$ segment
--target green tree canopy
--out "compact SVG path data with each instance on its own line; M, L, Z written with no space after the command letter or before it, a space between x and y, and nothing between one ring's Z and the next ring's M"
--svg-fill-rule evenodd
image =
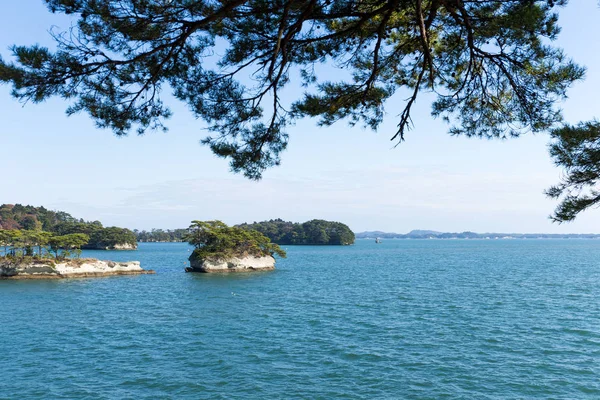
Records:
M273 242L282 245L348 245L355 243L355 236L348 226L339 222L320 220L315 219L302 223L297 223L281 220L283 219L275 219L273 220L237 225L242 228L259 231L266 236Z
M21 221L21 226L26 230L41 230L42 228L42 223L38 221L36 217L32 215L26 215Z
M42 230L54 233L58 236L77 233L88 235L91 238L85 247L91 249L101 249L110 248L120 244L129 244L133 246L137 245L136 236L130 229L115 227L103 227L102 223L98 221L85 221L82 219L77 219L65 212L48 210L43 207L36 207L29 205L24 206L20 204L12 205L4 204L0 206L0 230L5 229L21 229L35 231Z
M54 253L56 258L63 258L71 254L80 255L82 247L89 243L90 239L88 235L79 233L55 236L52 232L25 230L0 230L0 246L4 247L3 256L14 257L33 257L42 258L50 251ZM36 255L33 250L35 246L38 250ZM11 252L7 251L10 247Z
M4 255L8 254L8 247L11 247L18 243L21 236L22 236L22 232L18 230L0 230L0 246L4 247Z
M317 117L323 126L344 119L376 129L383 118L385 101L397 93L406 99L400 107L390 110L399 115L398 128L390 137L401 142L411 123L411 109L422 91L436 94L432 113L450 123L450 134L494 138L546 130L562 119L556 106L565 96L565 90L585 73L552 44L559 31L554 7L566 5L566 0L514 0L492 1L436 0L131 0L109 1L85 0L44 0L52 12L73 15L74 27L68 32L53 32L57 45L57 51L37 46L13 46L14 62L0 60L0 81L12 84L15 98L36 103L55 95L72 101L67 113L87 112L100 127L112 129L118 135L161 128L171 112L162 100L161 91L166 87L199 118L207 122L212 135L202 140L216 154L230 159L232 170L258 180L265 168L278 164L289 139L285 129L299 117ZM304 96L287 103L280 94L292 81L307 87ZM317 71L326 63L340 69L337 80L321 80Z
M185 239L196 248L189 259L212 257L220 259L237 256L242 257L249 255L254 256L266 256L276 254L282 257L286 257L286 253L277 244L271 243L270 239L257 231L244 229L237 227L230 227L220 221L193 221L189 229L189 233Z
M90 239L88 235L79 233L70 234L59 236L55 236L49 239L50 248L55 254L57 259L59 256L59 251L61 250L69 252L70 251L75 251L79 255L81 252L81 248L88 243Z
M38 255L41 257L43 254L42 250L44 246L48 245L53 236L52 233L39 230L34 231L30 230L23 230L19 236L19 240L14 243L18 246L26 248L28 253L31 253L31 247L38 247Z
M141 242L179 242L183 241L188 232L188 229L176 229L170 230L156 229L152 229L150 232L143 230L142 231L134 230L137 240Z
M600 203L600 191L597 186L600 179L600 122L594 121L573 126L569 125L553 130L551 134L553 140L550 146L550 153L556 165L564 167L565 173L560 183L547 191L548 195L553 198L560 199L560 203L551 217L554 221L561 223L573 220L581 212Z

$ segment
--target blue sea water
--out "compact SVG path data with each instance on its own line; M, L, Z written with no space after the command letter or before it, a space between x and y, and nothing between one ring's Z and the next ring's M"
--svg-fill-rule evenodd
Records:
M157 270L155 275L48 281L0 281L0 399L444 399L600 399L600 240L387 240L380 244L364 240L347 247L288 246L288 259L278 261L276 272L225 275L187 274L182 271L190 249L184 244L142 244L136 252L85 252L85 256L123 261L137 258L145 268Z

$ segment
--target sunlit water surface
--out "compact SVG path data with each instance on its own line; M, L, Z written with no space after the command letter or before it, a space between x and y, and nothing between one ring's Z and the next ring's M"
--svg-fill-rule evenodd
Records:
M600 398L600 240L387 240L380 244L364 240L347 247L287 247L288 259L278 261L276 272L225 275L187 274L182 271L190 249L184 244L141 244L137 252L85 252L85 256L121 261L140 260L145 268L157 270L155 275L49 281L0 281L0 399L241 399L316 398L378 399L421 398L425 399Z

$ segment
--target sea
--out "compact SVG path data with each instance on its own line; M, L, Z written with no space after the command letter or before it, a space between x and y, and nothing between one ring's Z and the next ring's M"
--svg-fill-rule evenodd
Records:
M288 259L278 259L276 271L222 275L184 273L191 247L183 243L141 243L137 251L84 251L84 256L118 261L139 260L144 268L156 270L156 275L38 281L0 281L0 399L600 399L600 240L559 239L551 240L385 240L377 245L374 240L359 240L352 246L287 246Z

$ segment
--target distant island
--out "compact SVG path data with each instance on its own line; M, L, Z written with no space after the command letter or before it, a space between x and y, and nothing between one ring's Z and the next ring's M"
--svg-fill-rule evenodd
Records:
M75 218L66 212L49 210L43 207L26 206L19 204L2 204L0 208L0 231L4 230L41 231L60 236L74 234L85 234L90 239L80 248L92 250L135 250L137 246L136 235L130 229L115 227L104 227L100 221L87 221Z
M388 239L569 239L576 238L595 239L600 238L600 234L556 234L534 233L477 233L468 231L457 233L441 232L430 230L413 230L406 234L393 233L378 231L369 231L356 233L356 238L361 239L373 239L377 238Z
M291 222L280 219L273 219L266 221L240 224L235 226L243 229L256 230L269 238L271 242L281 245L348 245L353 244L355 240L355 236L348 226L340 222L328 221L315 219L302 223ZM155 229L148 231L144 230L140 231L136 229L134 231L138 242L183 242L187 240L185 238L188 233L188 229L175 229L171 230Z
M285 259L287 253L277 245L271 242L268 237L255 230L243 229L239 227L230 227L220 221L193 221L185 238L195 248L189 258L190 266L185 272L201 272L205 273L224 272L237 272L266 271L275 269L275 254Z
M157 229L153 229L149 231L144 230L140 230L134 229L133 232L136 236L138 242L181 242L185 241L185 237L188 233L188 229L175 229L169 230Z
M281 245L349 245L355 243L355 235L348 226L340 222L328 221L315 219L302 223L297 223L281 220L283 219L275 219L267 221L240 224L235 226L245 229L250 229L258 231L267 237L274 243Z

